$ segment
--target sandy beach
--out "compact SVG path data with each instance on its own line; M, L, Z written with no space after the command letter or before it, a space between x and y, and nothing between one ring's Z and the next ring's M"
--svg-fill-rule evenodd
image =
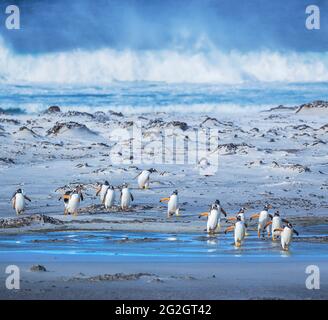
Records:
M186 113L183 117L172 112L125 114L113 111L92 113L62 110L53 108L39 114L0 114L1 155L0 160L0 232L1 270L11 263L21 268L21 290L0 289L0 297L4 299L210 299L328 299L327 267L328 205L326 194L328 189L327 104L321 101L302 106L288 107L280 106L259 111L223 115ZM222 232L229 224L223 220L220 233L211 238L205 233L206 220L198 218L217 198L231 217L242 207L247 207L246 218L262 209L265 203L269 203L294 225L301 235L294 238L289 255L282 252L279 241L274 243L269 239L256 239L256 221L249 222L249 235L241 249L234 249L232 235ZM106 180L116 187L128 182L135 200L129 210L122 212L118 206L119 190L114 208L106 210L95 195L97 184ZM58 199L63 191L82 184L85 198L77 216L63 216L64 205ZM10 204L10 196L20 186L31 199L24 215L16 216ZM307 265L318 265L321 271L321 290L308 290L305 285ZM181 215L167 218L166 205L158 201L169 196L176 188L179 192ZM135 178L141 170L155 168L158 172L151 175L150 190L139 189ZM44 265L47 271L31 272L31 265ZM1 272L0 281L5 281L6 274ZM142 143L136 145L137 136Z

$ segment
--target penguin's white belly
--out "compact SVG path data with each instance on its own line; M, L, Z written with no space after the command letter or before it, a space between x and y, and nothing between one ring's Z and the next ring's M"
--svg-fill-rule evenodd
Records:
M170 198L170 199L168 203L168 213L176 213L176 212L178 208L178 199L177 195L172 195Z
M107 189L108 191L109 186L103 185L101 189L100 194L99 193L101 203L103 203L106 195Z
M245 226L243 222L237 222L235 226L234 238L236 245L239 241L239 243L244 239L245 233Z
M272 224L272 234L273 236L277 236L280 235L281 231L275 231L273 230L278 229L282 227L281 220L279 217L273 217Z
M114 203L115 197L115 191L111 189L107 191L105 198L105 205L106 209L112 207Z
M259 230L263 230L268 221L269 216L267 211L263 211L260 213L258 227Z
M144 171L139 175L138 180L139 189L140 188L148 187L149 185L149 179L150 173L148 171Z
M67 207L67 209L69 213L73 213L77 210L79 206L80 198L78 194L74 194L70 197Z
M124 208L128 208L130 206L131 198L130 192L126 190L123 190L122 192L121 203L121 207Z
M21 194L16 194L15 199L15 208L17 213L19 213L24 210L25 206L25 200L23 195Z
M216 210L211 210L211 211L208 218L207 223L207 230L208 232L216 230L220 221L220 216L218 211Z
M289 228L285 227L281 234L281 244L284 250L287 246L288 247L292 240L293 231Z

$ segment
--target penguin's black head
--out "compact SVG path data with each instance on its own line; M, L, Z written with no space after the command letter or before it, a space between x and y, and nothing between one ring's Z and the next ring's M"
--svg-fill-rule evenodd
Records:
M22 189L18 188L20 189L17 189L16 193L22 193Z
M293 227L291 223L289 222L288 221L287 226L288 228L292 229Z
M244 207L242 207L239 211L239 213L244 213L247 209Z
M214 204L219 205L220 205L220 201L218 200L217 199L214 203Z
M274 216L278 216L279 217L280 216L280 212L278 211L277 210L274 214Z
M153 168L149 168L151 169L147 170L151 173L157 172L157 170Z
M104 185L109 186L109 182L106 180L104 183Z
M268 210L272 208L273 207L269 204L267 204L264 206L264 210Z
M112 185L111 185L108 187L112 190L114 190L114 186Z
M211 206L211 211L213 209L217 209L218 207L219 206L215 203L214 202Z
M178 195L178 190L174 190L176 191L173 191L173 194Z

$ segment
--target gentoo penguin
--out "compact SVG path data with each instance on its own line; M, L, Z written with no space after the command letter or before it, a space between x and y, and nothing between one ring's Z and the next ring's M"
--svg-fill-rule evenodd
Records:
M24 212L25 208L25 200L27 200L31 203L31 199L27 197L27 196L23 194L23 190L19 188L16 191L13 195L11 199L13 209L15 209L17 215L18 215Z
M299 234L293 227L291 223L286 220L283 219L282 221L288 224L283 228L279 228L272 230L277 232L278 231L282 233L280 234L281 240L281 244L282 248L284 251L288 251L290 243L292 242L293 234L294 233L298 236Z
M240 216L240 220L244 222L245 223L246 223L245 212L247 209L243 207L237 212L235 217L230 217L226 219L229 221L236 221L238 216L239 218ZM245 228L245 236L247 236L248 235L246 226Z
M273 217L271 222L270 220L267 224L267 226L272 225L272 240L274 241L279 237L281 232L279 231L273 231L282 228L282 219L281 219L279 211L276 211Z
M66 191L63 196L60 196L58 200L59 200L63 199L64 203L64 207L65 207L64 211L64 215L68 214L67 213L66 210L69 202L70 196L70 194L73 192L70 190L68 191Z
M162 202L168 201L168 205L167 214L168 218L172 216L175 213L178 217L179 215L179 203L178 194L178 190L176 190L175 189L169 198L163 198L159 201Z
M149 184L150 178L151 173L157 172L157 170L152 168L148 170L144 170L135 178L138 178L138 184L140 189L147 189L149 188Z
M220 206L220 202L221 201L217 200L211 206L209 212L204 212L199 215L199 218L203 216L207 216L208 217L207 224L207 233L212 234L210 233L215 233L216 230L220 232L220 227L221 213L227 216L227 214L224 209Z
M109 186L105 195L104 202L105 208L108 209L112 207L113 207L115 198L115 191L113 186Z
M131 201L134 201L134 198L132 194L129 189L127 184L123 184L121 191L120 197L121 209L124 210L128 209L130 205Z
M225 231L225 233L229 232L234 230L234 243L236 247L240 247L245 237L247 225L244 221L242 221L240 216L237 216L235 225L231 226L228 227Z
M271 214L270 215L268 211L273 207L269 204L266 204L261 212L257 214L253 214L250 218L250 220L255 219L253 218L258 218L258 235L259 239L261 237L261 233L265 231L266 228L267 230L268 236L270 236L270 226L267 225L269 221L273 218Z
M226 219L229 221L236 221L238 216L240 217L241 221L244 221L245 223L245 214L246 208L243 207L237 212L235 217L230 217Z
M98 188L96 192L96 196L98 196L99 194L101 204L104 204L105 196L107 191L109 187L109 185L108 181L105 181L104 184L100 185Z
M80 187L78 187L75 189L70 193L68 202L64 212L65 216L67 214L72 214L77 215L78 213L78 209L81 201L85 200L81 191L83 189Z

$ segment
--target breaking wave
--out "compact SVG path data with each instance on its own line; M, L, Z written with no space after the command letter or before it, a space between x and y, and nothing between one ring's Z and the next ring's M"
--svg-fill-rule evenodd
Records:
M5 45L4 41L0 39L0 83L41 83L98 85L111 83L115 81L161 81L169 83L213 83L236 84L251 82L321 82L328 81L328 53L317 53L273 52L267 50L244 53L237 51L226 53L211 45L205 50L189 52L181 52L177 50L156 50L150 51L103 49L98 49L93 51L79 50L34 55L30 54L18 54L14 52Z

